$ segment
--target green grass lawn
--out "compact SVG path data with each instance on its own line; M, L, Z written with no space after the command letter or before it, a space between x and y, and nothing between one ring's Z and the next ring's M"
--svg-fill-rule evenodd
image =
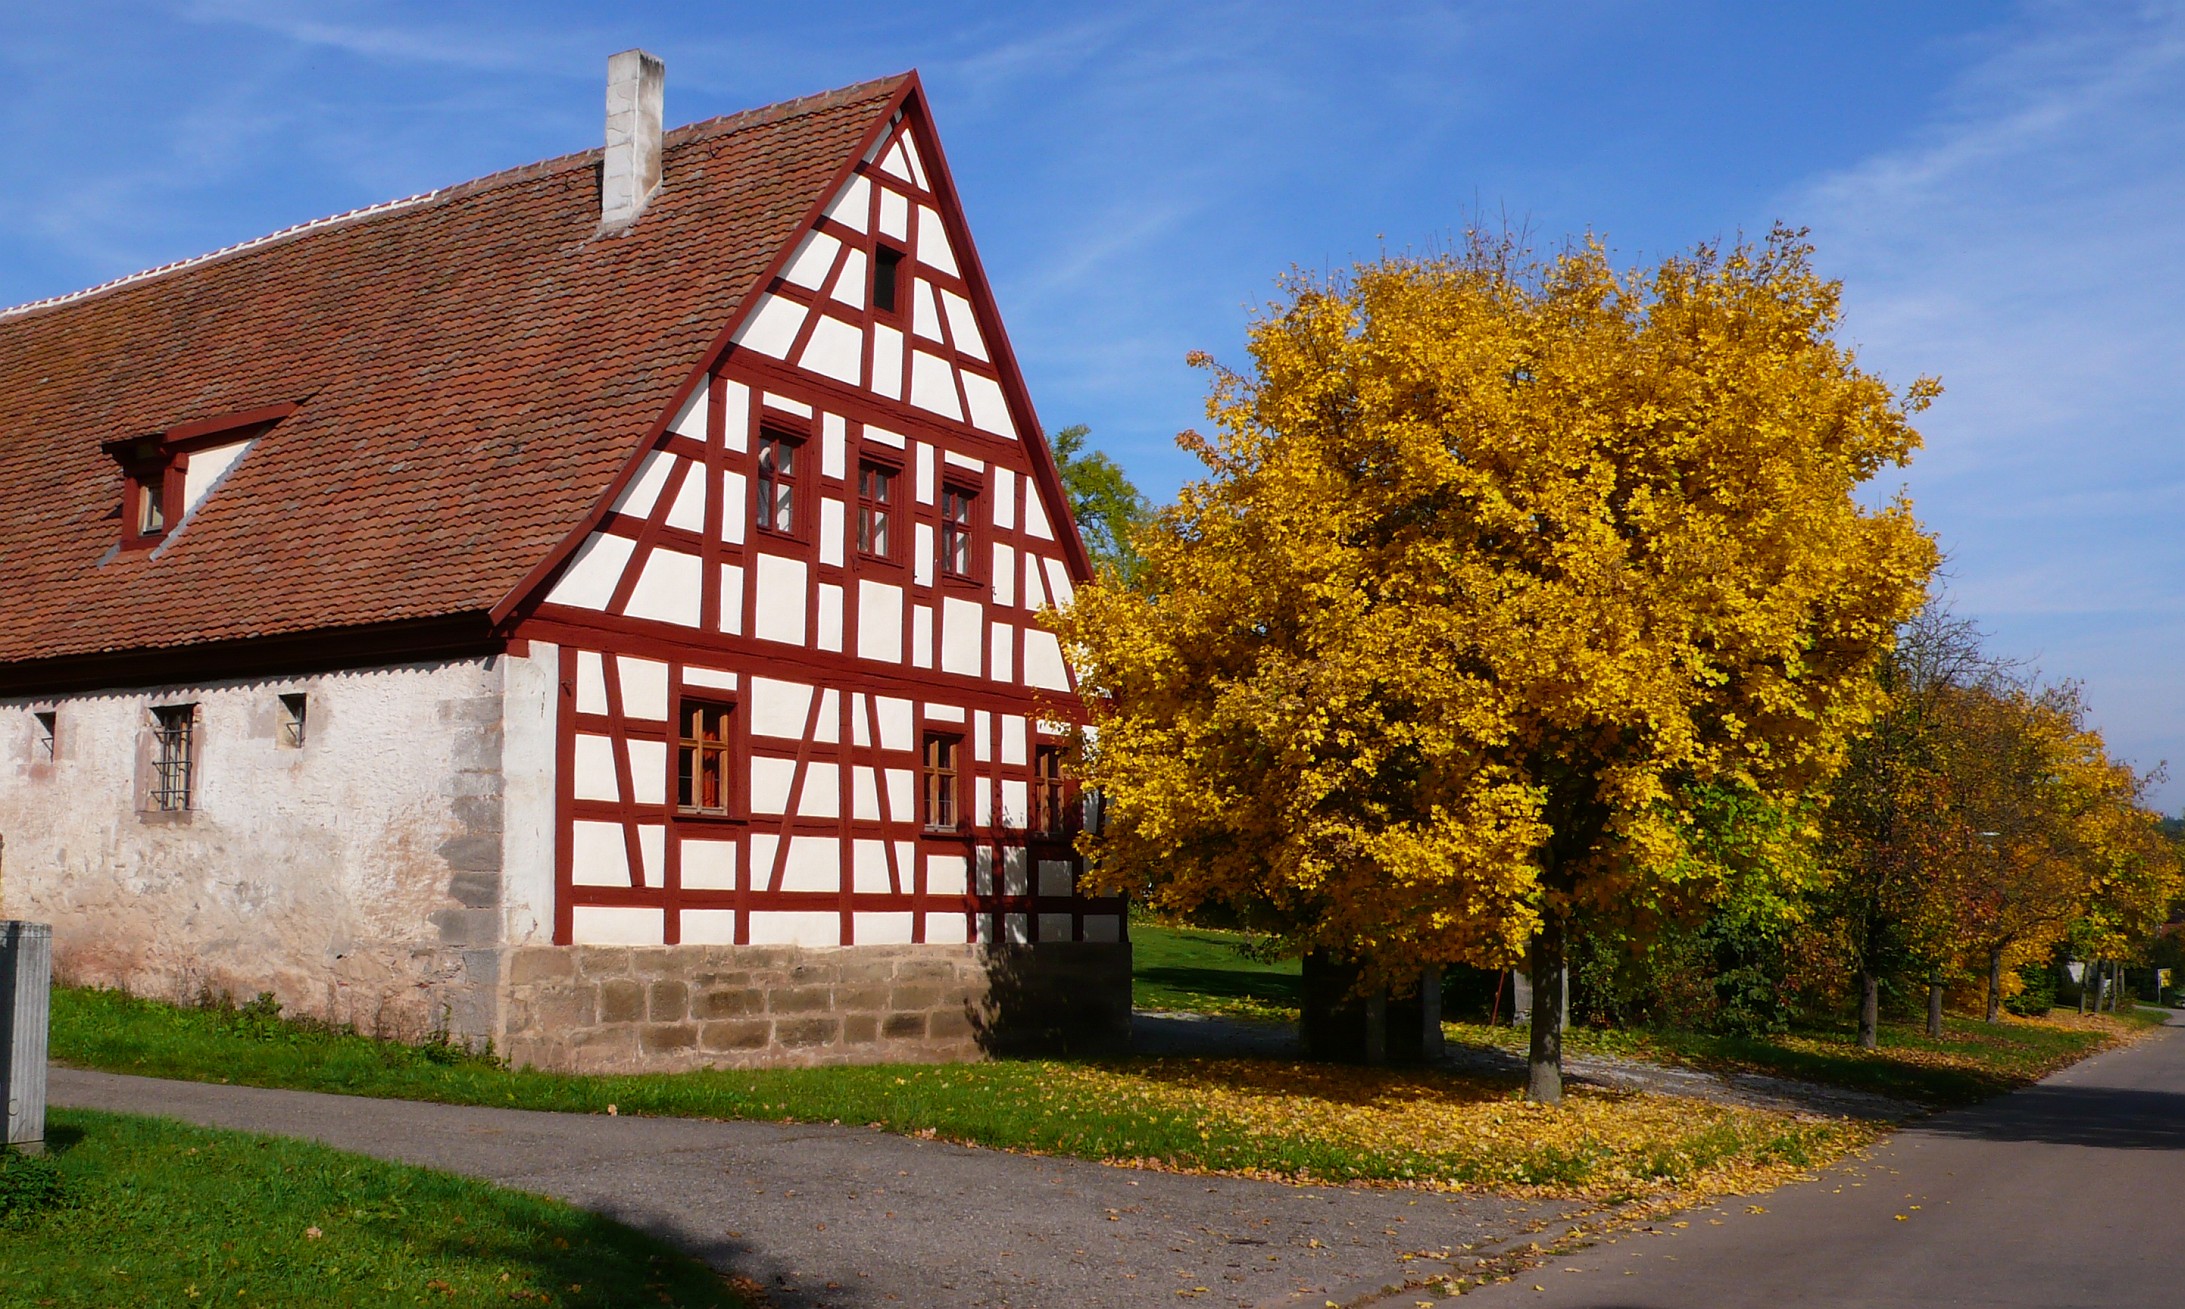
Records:
M1269 963L1253 960L1242 951L1252 938L1236 933L1188 928L1169 928L1133 922L1130 931L1133 954L1133 1002L1134 1008L1296 1019L1301 1004L1302 986L1299 961L1291 958Z
M1779 1037L1750 1038L1674 1030L1572 1028L1565 1041L1568 1050L1675 1063L1721 1071L1748 1071L1869 1091L1939 1107L1971 1103L2030 1083L2119 1039L2134 1029L2160 1022L2160 1011L2149 1010L2082 1022L2064 1011L2046 1023L2014 1019L1992 1026L1973 1019L1948 1018L1943 1039L1929 1039L1917 1024L1883 1024L1878 1051L1860 1051L1849 1021L1812 1020ZM1297 960L1258 963L1244 952L1252 939L1236 932L1133 924L1134 1002L1138 1007L1291 1019L1298 1013L1301 986ZM1478 1023L1446 1023L1449 1039L1465 1044L1520 1049L1530 1037L1527 1029Z
M58 1206L0 1220L0 1301L12 1306L365 1305L744 1306L750 1303L704 1266L647 1236L565 1204L423 1169L376 1161L301 1142L193 1127L158 1119L65 1109L49 1115L48 1136L62 1188Z

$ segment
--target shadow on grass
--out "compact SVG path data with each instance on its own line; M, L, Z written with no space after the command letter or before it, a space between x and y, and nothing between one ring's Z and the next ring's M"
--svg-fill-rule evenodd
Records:
M1302 977L1270 972L1246 972L1224 968L1170 965L1137 968L1134 975L1139 984L1164 992L1176 992L1295 1009L1303 1003Z

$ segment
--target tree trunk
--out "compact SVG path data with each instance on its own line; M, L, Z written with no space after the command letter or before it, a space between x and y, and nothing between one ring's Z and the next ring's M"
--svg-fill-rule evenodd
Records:
M2000 1020L2002 959L2003 953L2001 946L1990 948L1987 987L1985 1022L1996 1025Z
M1870 970L1862 969L1860 976L1861 993L1858 1026L1858 1043L1860 1048L1868 1050L1876 1049L1878 1044L1878 976Z
M1559 1104L1562 1097L1562 1037L1563 1009L1556 999L1563 993L1565 961L1565 925L1560 915L1552 909L1545 914L1531 947L1530 972L1533 985L1527 1098L1536 1103Z
M1928 1001L1927 1024L1927 1034L1932 1038L1941 1038L1943 1031L1944 983L1940 978L1930 979Z
M2081 971L2079 977L2079 988L2078 1011L2082 1017L2089 1012L2088 999L2092 984L2094 966L2092 960L2081 961Z
M1364 1063L1375 1066L1388 1064L1388 997L1384 991L1376 990L1364 999Z

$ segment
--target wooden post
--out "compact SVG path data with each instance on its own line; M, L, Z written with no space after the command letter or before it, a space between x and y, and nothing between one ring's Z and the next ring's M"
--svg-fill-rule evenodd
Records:
M0 923L0 1062L7 1095L7 1148L38 1154L44 1148L51 965L51 925L9 920Z

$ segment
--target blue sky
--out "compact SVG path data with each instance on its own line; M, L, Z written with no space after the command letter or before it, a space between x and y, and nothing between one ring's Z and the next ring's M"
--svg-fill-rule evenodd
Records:
M1151 493L1163 498L1194 471L1171 437L1201 420L1202 379L1182 363L1193 347L1236 361L1247 314L1292 264L1315 270L1446 240L1475 220L1524 224L1546 244L1592 229L1628 263L1784 221L1812 227L1822 270L1846 281L1849 336L1869 367L1898 382L1939 373L1949 391L1922 423L1929 447L1904 478L1926 522L1942 536L1958 608L1981 619L1998 651L2083 682L2114 749L2143 766L2184 757L2185 451L2175 433L2185 402L2185 3L1421 4L784 5L300 4L259 0L26 6L0 10L0 304L55 294L309 219L598 143L604 56L640 44L667 60L669 121L681 123L915 66L922 72L987 267L1046 424L1085 422ZM2185 800L2183 779L2158 793L2171 809Z

